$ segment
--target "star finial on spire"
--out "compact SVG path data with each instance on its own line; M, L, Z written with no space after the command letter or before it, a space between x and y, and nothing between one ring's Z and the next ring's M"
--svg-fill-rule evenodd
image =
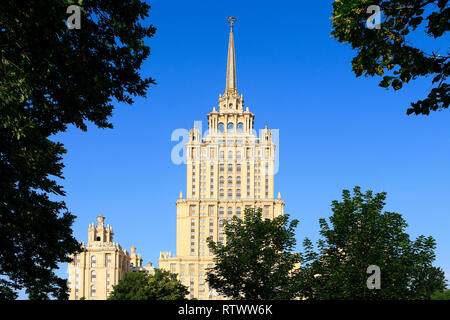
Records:
M229 16L231 17L227 17L227 21L230 23L230 27L231 29L233 28L233 24L237 19L234 17Z

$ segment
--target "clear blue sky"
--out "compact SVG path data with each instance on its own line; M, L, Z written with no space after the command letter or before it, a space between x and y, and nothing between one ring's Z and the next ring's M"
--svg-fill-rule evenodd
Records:
M331 216L330 201L340 199L342 189L360 185L362 189L388 193L386 210L401 213L409 225L407 230L413 238L421 234L434 236L438 243L436 263L450 276L450 111L434 113L429 116L408 116L404 113L411 102L425 97L430 88L430 79L416 80L398 92L377 87L378 79L358 78L352 73L350 61L355 54L349 46L337 42L330 36L332 1L176 1L154 0L148 21L158 28L156 35L149 42L152 53L142 69L143 74L154 78L158 84L150 89L147 99L138 98L133 106L117 105L112 120L114 130L91 128L86 133L72 128L57 137L67 148L64 186L67 193L65 200L71 212L77 216L73 233L79 241L87 241L87 227L101 212L115 232L115 240L125 248L135 245L147 264L150 259L156 266L160 251L176 251L176 201L180 191L186 192L186 167L171 163L171 150L176 143L170 140L172 131L178 128L191 128L195 120L201 120L206 125L206 115L217 103L218 95L224 91L228 34L227 16L236 16L235 37L238 90L244 94L245 104L256 114L255 127L259 129L265 126L280 130L280 167L275 179L275 195L279 192L286 203L285 212L300 220L297 235L299 245L305 236L317 240L319 228L318 218ZM435 49L433 41L420 36L414 39L422 48ZM66 277L66 266L62 266L60 274ZM437 46L447 43L442 40Z

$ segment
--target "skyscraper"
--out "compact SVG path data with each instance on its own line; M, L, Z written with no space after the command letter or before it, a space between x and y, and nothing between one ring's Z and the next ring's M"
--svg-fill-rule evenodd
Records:
M172 257L170 252L160 252L159 267L177 273L180 280L190 289L190 298L205 299L220 299L207 287L206 278L207 268L213 265L213 258L206 241L209 236L216 242L224 242L224 228L227 220L234 216L243 217L244 209L259 207L263 209L263 217L272 219L283 214L284 204L279 193L277 199L274 198L275 144L272 140L272 131L265 127L258 137L254 128L254 114L244 104L243 95L237 92L237 83L233 23L237 20L233 17L229 17L230 29L229 37L225 91L223 95L219 94L218 109L214 108L207 116L208 122L208 130L204 137L196 126L189 131L189 140L185 146L187 166L187 190L186 199L181 196L177 201L177 229L176 256Z

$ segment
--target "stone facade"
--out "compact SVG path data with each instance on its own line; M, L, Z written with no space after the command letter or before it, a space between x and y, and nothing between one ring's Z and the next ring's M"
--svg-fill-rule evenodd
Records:
M146 272L153 273L154 269L150 263L145 267L142 266L142 256L136 253L136 248L132 245L130 254L127 250L123 250L120 244L113 241L113 231L110 225L104 226L104 216L100 215L97 218L97 227L93 223L89 225L88 232L88 240L87 244L81 243L83 251L73 256L72 255L73 262L68 264L69 277L68 282L70 291L69 296L69 300L78 300L82 298L89 300L105 300L109 297L114 285L116 285L126 272Z

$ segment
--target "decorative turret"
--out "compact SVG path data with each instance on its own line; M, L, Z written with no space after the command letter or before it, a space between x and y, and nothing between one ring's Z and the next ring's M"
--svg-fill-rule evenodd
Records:
M130 257L130 264L134 267L142 267L142 262L143 260L141 254L136 254L136 248L137 247L133 246L129 249L131 250Z
M91 246L95 244L104 243L112 243L113 241L113 236L114 234L109 224L105 227L104 223L105 217L104 217L100 214L97 218L97 226L95 226L93 222L89 225L88 232L88 246Z

